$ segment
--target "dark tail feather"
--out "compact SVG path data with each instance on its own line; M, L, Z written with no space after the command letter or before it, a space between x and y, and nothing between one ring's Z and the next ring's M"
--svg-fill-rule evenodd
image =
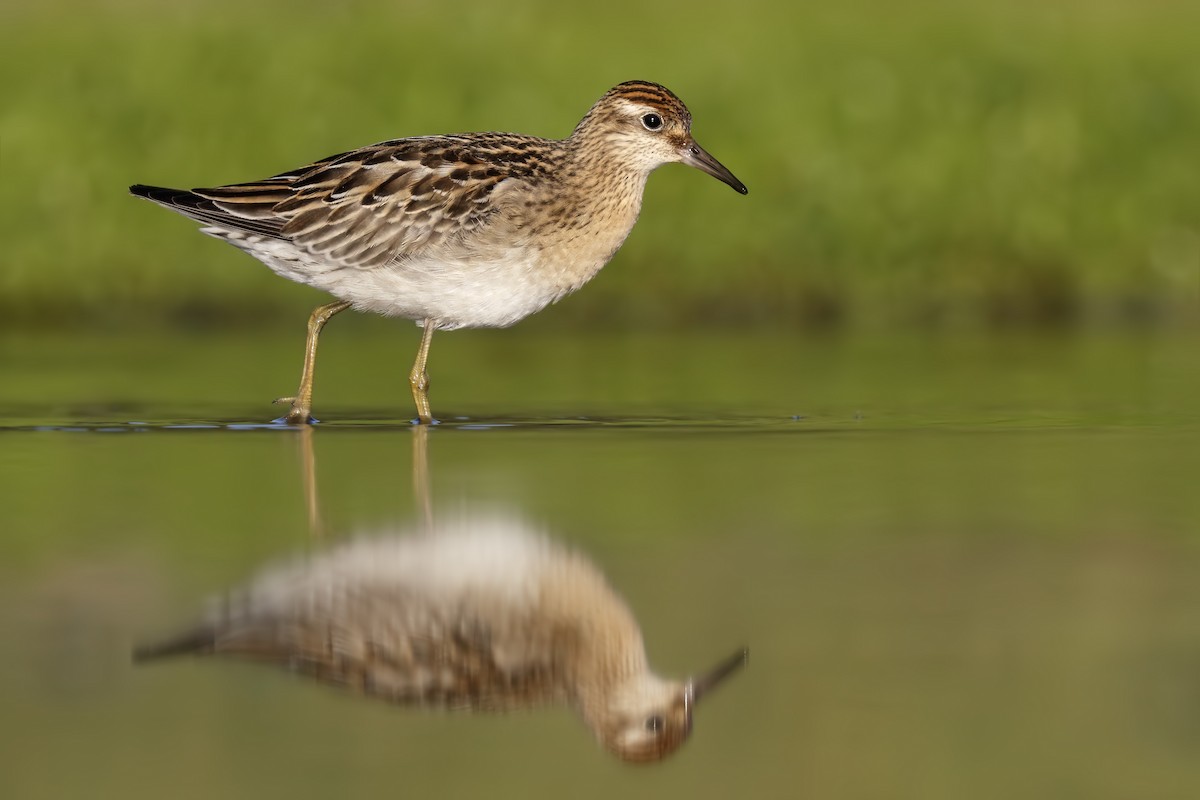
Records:
M212 652L215 644L215 633L211 628L201 627L163 641L135 647L132 654L133 663L139 663L182 655L204 655Z
M190 191L139 184L129 186L129 191L136 196L143 197L161 203L170 205L187 204L190 199L193 203L202 199Z
M191 191L136 184L129 187L131 194L144 198L203 221L210 217L219 215L223 213L210 201Z
M270 209L280 198L271 196L267 198L270 202L260 203L241 201L247 206L242 213L232 213L213 200L193 191L136 184L129 187L130 194L150 200L204 224L227 229L238 230L262 236L280 238L283 220L270 218ZM226 189L212 190L219 193Z

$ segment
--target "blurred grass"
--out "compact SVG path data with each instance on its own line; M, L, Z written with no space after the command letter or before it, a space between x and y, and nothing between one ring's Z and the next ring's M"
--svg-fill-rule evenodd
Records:
M700 174L672 166L653 176L642 221L614 263L586 290L543 315L545 325L632 324L987 325L1194 322L1200 320L1200 104L1200 4L1178 0L1021 0L1008 4L916 0L899 9L877 0L793 4L753 0L725 9L672 0L651 5L620 0L592 8L540 1L456 6L363 0L343 3L113 0L53 0L0 8L0 238L0 327L278 320L291 325L323 296L280 280L242 254L189 231L189 223L125 195L130 182L193 186L252 179L386 137L494 128L563 137L599 94L616 82L636 77L660 81L676 90L694 111L697 138L751 187L746 199Z

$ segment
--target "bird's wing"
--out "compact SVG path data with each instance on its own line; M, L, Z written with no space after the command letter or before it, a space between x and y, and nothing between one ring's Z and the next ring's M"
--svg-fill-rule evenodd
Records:
M484 225L495 211L493 196L504 183L527 179L544 170L545 140L500 133L398 139L326 158L314 164L261 181L192 191L192 195L205 201L204 208L177 209L210 224L285 238L313 255L342 267L373 268L407 257Z
M407 597L366 593L346 598L335 607L309 608L303 613L242 616L218 621L134 653L137 660L190 653L232 656L276 665L368 696L403 705L471 711L504 711L566 700L562 667L563 631L534 629L526 625L504 625L448 609L434 610Z

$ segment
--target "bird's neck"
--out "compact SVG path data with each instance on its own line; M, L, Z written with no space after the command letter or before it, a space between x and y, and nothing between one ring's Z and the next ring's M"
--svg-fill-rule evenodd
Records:
M565 211L565 217L590 220L592 229L602 238L612 238L613 250L623 242L636 221L640 212L644 190L649 173L622 156L621 142L584 128L573 135L564 149L560 175L566 195L575 198L575 207Z
M638 145L621 136L618 132L603 126L581 126L565 141L561 154L564 178L588 182L604 182L614 185L634 187L639 198L650 172L643 165L629 158L630 150Z

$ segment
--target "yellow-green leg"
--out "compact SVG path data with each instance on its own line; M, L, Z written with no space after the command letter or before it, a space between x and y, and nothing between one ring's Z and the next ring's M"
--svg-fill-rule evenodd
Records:
M426 319L423 323L423 333L415 362L409 376L413 399L417 410L419 422L423 424L431 424L432 420L431 409L428 397L428 390L430 383L426 370L429 347L435 325L434 320Z
M308 321L305 357L300 384L295 396L279 398L273 401L277 404L290 403L290 408L285 418L289 424L307 424L312 422L311 407L315 361L320 332L328 320L352 305L346 301L339 301L318 307L312 313Z

